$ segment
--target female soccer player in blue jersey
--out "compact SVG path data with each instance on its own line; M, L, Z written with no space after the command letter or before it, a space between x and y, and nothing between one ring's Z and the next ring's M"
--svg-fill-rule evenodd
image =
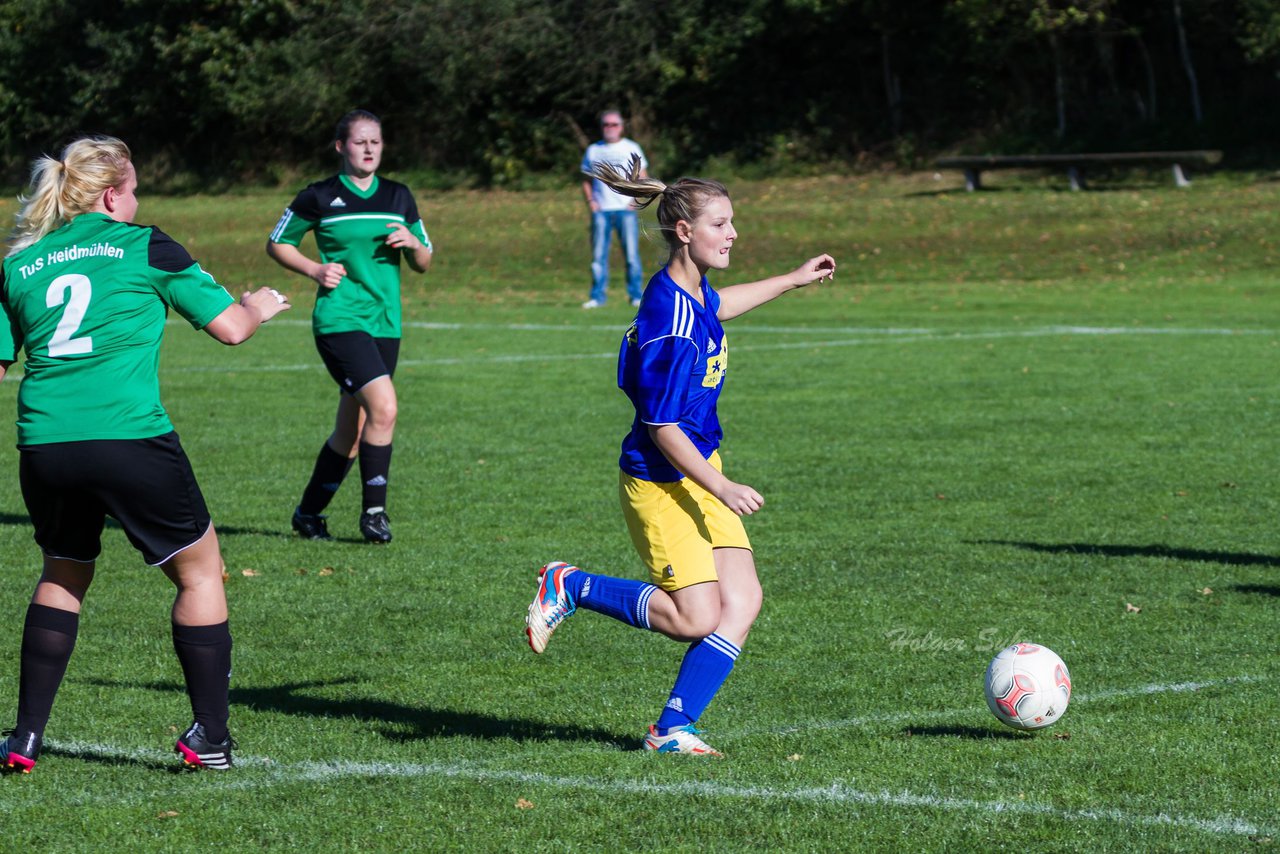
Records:
M391 456L398 403L393 380L401 338L400 259L421 274L429 268L434 252L411 192L405 185L377 176L384 148L380 119L364 109L347 113L338 124L333 145L343 162L340 173L306 187L293 200L270 235L265 251L287 269L312 278L318 287L312 322L316 348L340 390L334 429L322 447L292 519L292 527L305 538L327 540L330 536L323 512L357 458L363 487L359 528L366 541L386 544L392 537L386 509ZM314 231L320 261L308 258L298 247L308 231Z
M538 590L526 616L526 631L532 650L541 654L555 629L580 606L690 644L667 703L643 741L647 750L698 755L722 755L701 739L694 725L731 671L763 601L750 544L740 517L760 510L765 500L753 487L730 480L722 472L718 449L722 435L716 408L728 367L728 346L722 323L792 290L834 276L836 264L830 255L815 256L789 274L715 291L706 280L707 271L727 269L736 236L728 190L718 182L685 177L671 185L641 177L635 160L626 176L603 164L592 174L617 192L636 198L641 209L658 199L657 220L671 251L667 265L649 280L636 317L622 341L617 382L635 407L635 419L621 446L620 499L632 540L650 572L652 584L589 573L567 563L553 562L541 568Z
M289 304L284 296L266 287L235 300L179 244L154 227L135 225L137 180L128 147L118 139L91 136L69 144L59 158L39 158L0 272L0 379L22 349L27 354L18 399L19 480L43 559L43 570L26 613L22 637L16 726L0 746L0 767L31 772L41 751L43 734L77 638L81 604L93 580L106 515L114 517L149 565L158 566L178 589L171 614L173 644L181 664L195 720L174 747L188 765L224 770L231 766L233 743L228 731L228 692L232 648L218 539L186 454L160 401L157 365L169 309L224 344L239 344Z

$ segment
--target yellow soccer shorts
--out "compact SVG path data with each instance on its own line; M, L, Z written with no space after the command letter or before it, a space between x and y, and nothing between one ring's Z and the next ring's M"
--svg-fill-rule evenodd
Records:
M633 542L642 559L649 568L652 582L669 593L699 583L718 581L713 554L715 548L752 548L740 517L688 477L676 482L653 482L638 479L620 471L619 491L624 516ZM719 471L722 465L717 451L707 460Z

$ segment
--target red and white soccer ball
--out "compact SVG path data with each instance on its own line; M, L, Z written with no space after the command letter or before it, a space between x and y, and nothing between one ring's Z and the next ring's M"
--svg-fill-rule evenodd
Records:
M985 677L985 696L991 712L1003 723L1020 730L1035 730L1054 724L1066 710L1071 696L1071 680L1066 665L1059 656L1045 646L1028 643L1017 643L999 652L988 666Z

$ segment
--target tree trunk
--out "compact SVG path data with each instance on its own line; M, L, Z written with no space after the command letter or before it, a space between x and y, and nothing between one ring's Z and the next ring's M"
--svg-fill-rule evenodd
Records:
M1158 115L1157 102L1156 78L1152 62L1144 40L1140 32L1134 33L1145 73L1147 85L1147 97L1143 116L1146 120L1155 121Z
M891 35L886 31L881 34L882 54L882 71L889 110L892 134L895 139L901 135L902 120L902 110L901 87L899 78L893 73L890 53Z
M1062 140L1066 134L1066 110L1065 79L1062 61L1060 41L1056 33L1051 33L1049 37L1051 46L1054 66L1055 84L1055 93L1057 120L1056 136Z
M1173 7L1179 45L1180 56L1189 81L1193 113L1196 125L1200 125L1203 118L1197 78L1187 43L1185 28L1183 24L1180 0L1173 0Z
M1112 103L1118 107L1122 105L1123 97L1116 73L1115 47L1112 34L1099 30L1094 33L1094 41L1099 60L1106 78L1109 96Z

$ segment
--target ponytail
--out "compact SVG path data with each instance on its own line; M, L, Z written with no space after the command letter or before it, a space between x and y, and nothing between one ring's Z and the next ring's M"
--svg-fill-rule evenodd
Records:
M633 155L625 172L603 162L595 164L591 171L583 174L599 180L615 192L636 199L638 208L642 209L658 200L657 215L659 228L673 253L682 245L676 235L676 224L682 220L692 224L710 199L729 196L727 188L720 182L705 179L684 177L669 185L657 179L640 177L642 162L639 156Z
M33 163L28 193L18 198L21 206L17 214L15 227L9 238L8 256L26 248L79 215L94 209L106 188L122 186L127 178L131 154L124 142L111 137L86 137L74 141L63 150L61 158L42 156Z

